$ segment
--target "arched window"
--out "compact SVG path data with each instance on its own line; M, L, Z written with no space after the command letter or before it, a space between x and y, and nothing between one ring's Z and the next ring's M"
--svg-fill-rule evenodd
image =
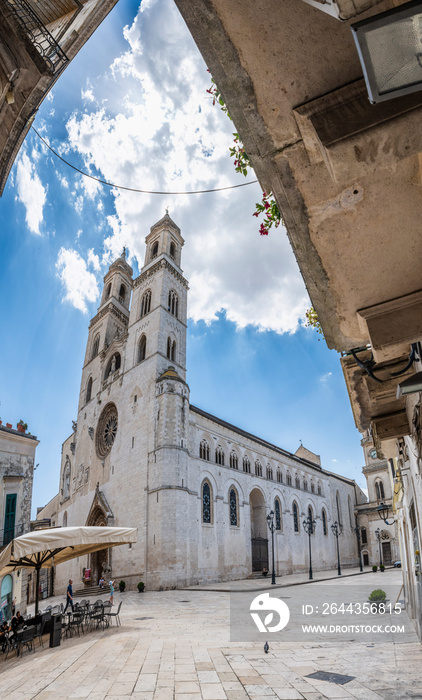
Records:
M311 506L309 506L308 509L308 521L310 524L310 530L311 534L314 534L315 531L313 523L314 518L313 516L313 512Z
M269 465L267 465L266 470L266 478L269 480L273 480L273 470L271 466Z
M286 481L287 485L291 486L292 484L292 477L289 471L287 471L286 474Z
M258 459L255 463L255 475L258 476L262 476L262 467Z
M313 481L311 481L311 493L315 493L315 486Z
M176 361L176 340L172 340L169 336L168 338L167 345L167 358L172 361Z
M106 380L110 375L112 375L120 368L121 364L121 357L119 353L115 353L108 362L104 376Z
M306 479L304 479L303 482L303 489L304 491L308 491L308 483Z
M171 314L177 318L178 316L178 302L179 304L178 296L174 290L170 290L168 297L168 310Z
M151 259L154 259L158 254L158 249L159 245L157 240L153 245L151 255Z
M173 241L172 243L171 241L170 246L170 257L174 259L175 257L176 251L176 247Z
M206 439L203 439L200 444L199 449L199 457L202 459L209 461L210 457L210 448L208 443Z
M297 475L295 478L295 487L298 489L300 489L300 479Z
M299 531L299 515L297 503L294 500L293 505L293 520L294 532L298 533Z
M110 296L111 292L111 285L112 287L111 283L109 283L107 288L105 297L107 300Z
M281 522L281 506L279 498L275 498L274 506L275 518L275 524L276 530L277 530L281 531L282 527Z
M141 319L143 317L150 312L151 308L151 290L147 289L144 293L141 300L141 311L140 315Z
M88 381L86 392L85 403L87 403L91 400L92 392L92 385L93 381L91 376Z
M383 483L381 480L375 482L376 497L378 501L383 500L384 500L385 496L384 488Z
M145 334L142 334L138 344L138 363L146 359L146 338Z
M94 338L93 342L91 358L92 359L97 356L99 350L100 334L97 334Z
M327 536L328 534L327 521L327 517L325 509L322 509L322 518L323 532L324 536Z
M216 463L224 466L224 453L223 448L219 445L218 445L215 452L215 461Z
M122 303L126 302L125 301L126 293L126 289L124 285L122 284L121 284L119 292L119 301Z
M277 483L283 483L283 477L282 473L280 469L277 469L276 476Z
M237 494L235 488L231 488L229 495L229 503L230 525L233 526L238 526L238 517Z
M202 522L205 523L211 524L212 520L212 492L211 487L208 481L204 481L202 488Z
M317 489L318 495L322 495L322 488L321 483L318 483L318 485Z
M237 469L238 469L238 457L235 451L233 450L230 455L230 468Z
M362 545L366 545L367 543L367 532L365 527L362 527L361 530L361 541Z
M251 472L250 461L247 455L243 457L243 472L248 473L250 473Z
M343 520L342 521L341 506L339 493L337 490L336 495L336 503L337 517L337 521L341 529Z

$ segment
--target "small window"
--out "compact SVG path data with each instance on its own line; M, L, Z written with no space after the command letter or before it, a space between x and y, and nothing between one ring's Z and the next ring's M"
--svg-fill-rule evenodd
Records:
M293 502L293 520L294 532L297 533L299 532L299 518L298 507L296 502Z
M269 480L273 480L273 470L271 466L269 465L267 465L266 472L266 478Z
M212 514L211 510L212 506L212 493L211 488L209 482L205 481L202 487L202 522L206 524L211 524L212 520Z
M275 515L275 524L276 530L281 531L282 528L281 523L281 507L279 498L276 498L275 501L274 505Z
M92 392L92 387L93 381L91 376L88 381L86 392L86 396L85 403L87 403L91 400Z
M308 491L308 483L306 479L304 479L303 482L303 489L304 491Z
M325 509L322 509L322 518L323 532L324 536L326 536L328 535L327 522L327 517Z
M151 259L154 259L158 254L158 249L159 245L157 240L152 246Z
M143 361L146 357L146 336L143 334L140 339L139 343L138 344L138 363Z
M172 243L171 241L170 246L170 257L174 259L176 254L176 247L173 241Z
M174 290L170 290L168 297L168 309L169 313L170 313L177 318L178 316L178 305L179 301L178 296Z
M237 469L238 469L238 457L235 451L232 451L230 455L230 468Z
M320 483L318 483L318 485L317 489L318 495L322 495L322 487Z
M283 477L282 473L280 469L278 469L276 475L277 483L283 483Z
M292 477L289 471L287 471L286 474L286 481L287 485L291 486L292 484Z
M252 472L251 471L250 461L247 455L243 459L243 472L248 473Z
M107 289L106 288L106 293L105 297L107 300L110 296L111 292L111 285L112 287L111 283L109 283Z
M261 477L262 475L262 467L259 461L256 461L255 466L255 475Z
M230 524L232 526L238 526L238 515L237 498L237 494L234 488L231 488L229 495L229 502Z
M224 453L223 448L219 445L218 445L215 452L215 461L216 463L224 466Z
M300 489L300 480L298 476L296 476L295 479L295 487L298 489Z
M379 480L375 484L376 496L377 500L384 500L385 496L383 482Z
M168 337L167 346L167 358L172 361L176 361L176 341L171 339L172 338Z
M151 290L147 290L143 295L141 301L141 311L140 315L141 319L143 317L150 312L151 308Z
M122 304L123 303L125 302L126 294L126 289L124 285L122 284L121 284L119 292L119 300Z
M361 530L361 541L362 545L366 545L367 543L367 532L365 527L362 527Z
M91 359L92 359L97 356L99 350L100 334L97 334L94 338L92 349Z
M311 481L311 493L313 493L314 495L315 491L315 486L313 481Z
M210 457L210 448L208 443L207 440L203 439L200 444L199 449L199 457L202 459L209 461Z

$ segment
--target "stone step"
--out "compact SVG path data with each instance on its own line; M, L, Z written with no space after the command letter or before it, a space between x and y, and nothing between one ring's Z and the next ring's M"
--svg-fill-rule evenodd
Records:
M110 593L110 588L107 584L102 588L98 586L87 586L74 592L74 597L79 597L81 598L93 596L98 596L105 595Z

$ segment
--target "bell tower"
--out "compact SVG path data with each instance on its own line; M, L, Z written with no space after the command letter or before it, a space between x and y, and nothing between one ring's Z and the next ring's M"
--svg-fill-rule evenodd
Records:
M188 284L182 273L181 266L181 253L184 242L179 228L166 212L165 216L152 227L146 238L146 246L145 261L139 276L135 281L131 313L131 325L136 324L134 330L136 334L136 359L138 363L145 362L155 380L165 372L171 364L184 381L186 376L186 347L187 301Z

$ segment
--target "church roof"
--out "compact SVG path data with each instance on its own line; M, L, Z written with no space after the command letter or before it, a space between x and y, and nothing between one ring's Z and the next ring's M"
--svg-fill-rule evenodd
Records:
M183 384L187 384L186 383L180 376L175 369L174 366L169 366L167 370L158 377L156 381L158 382L164 379L171 379L182 382Z

